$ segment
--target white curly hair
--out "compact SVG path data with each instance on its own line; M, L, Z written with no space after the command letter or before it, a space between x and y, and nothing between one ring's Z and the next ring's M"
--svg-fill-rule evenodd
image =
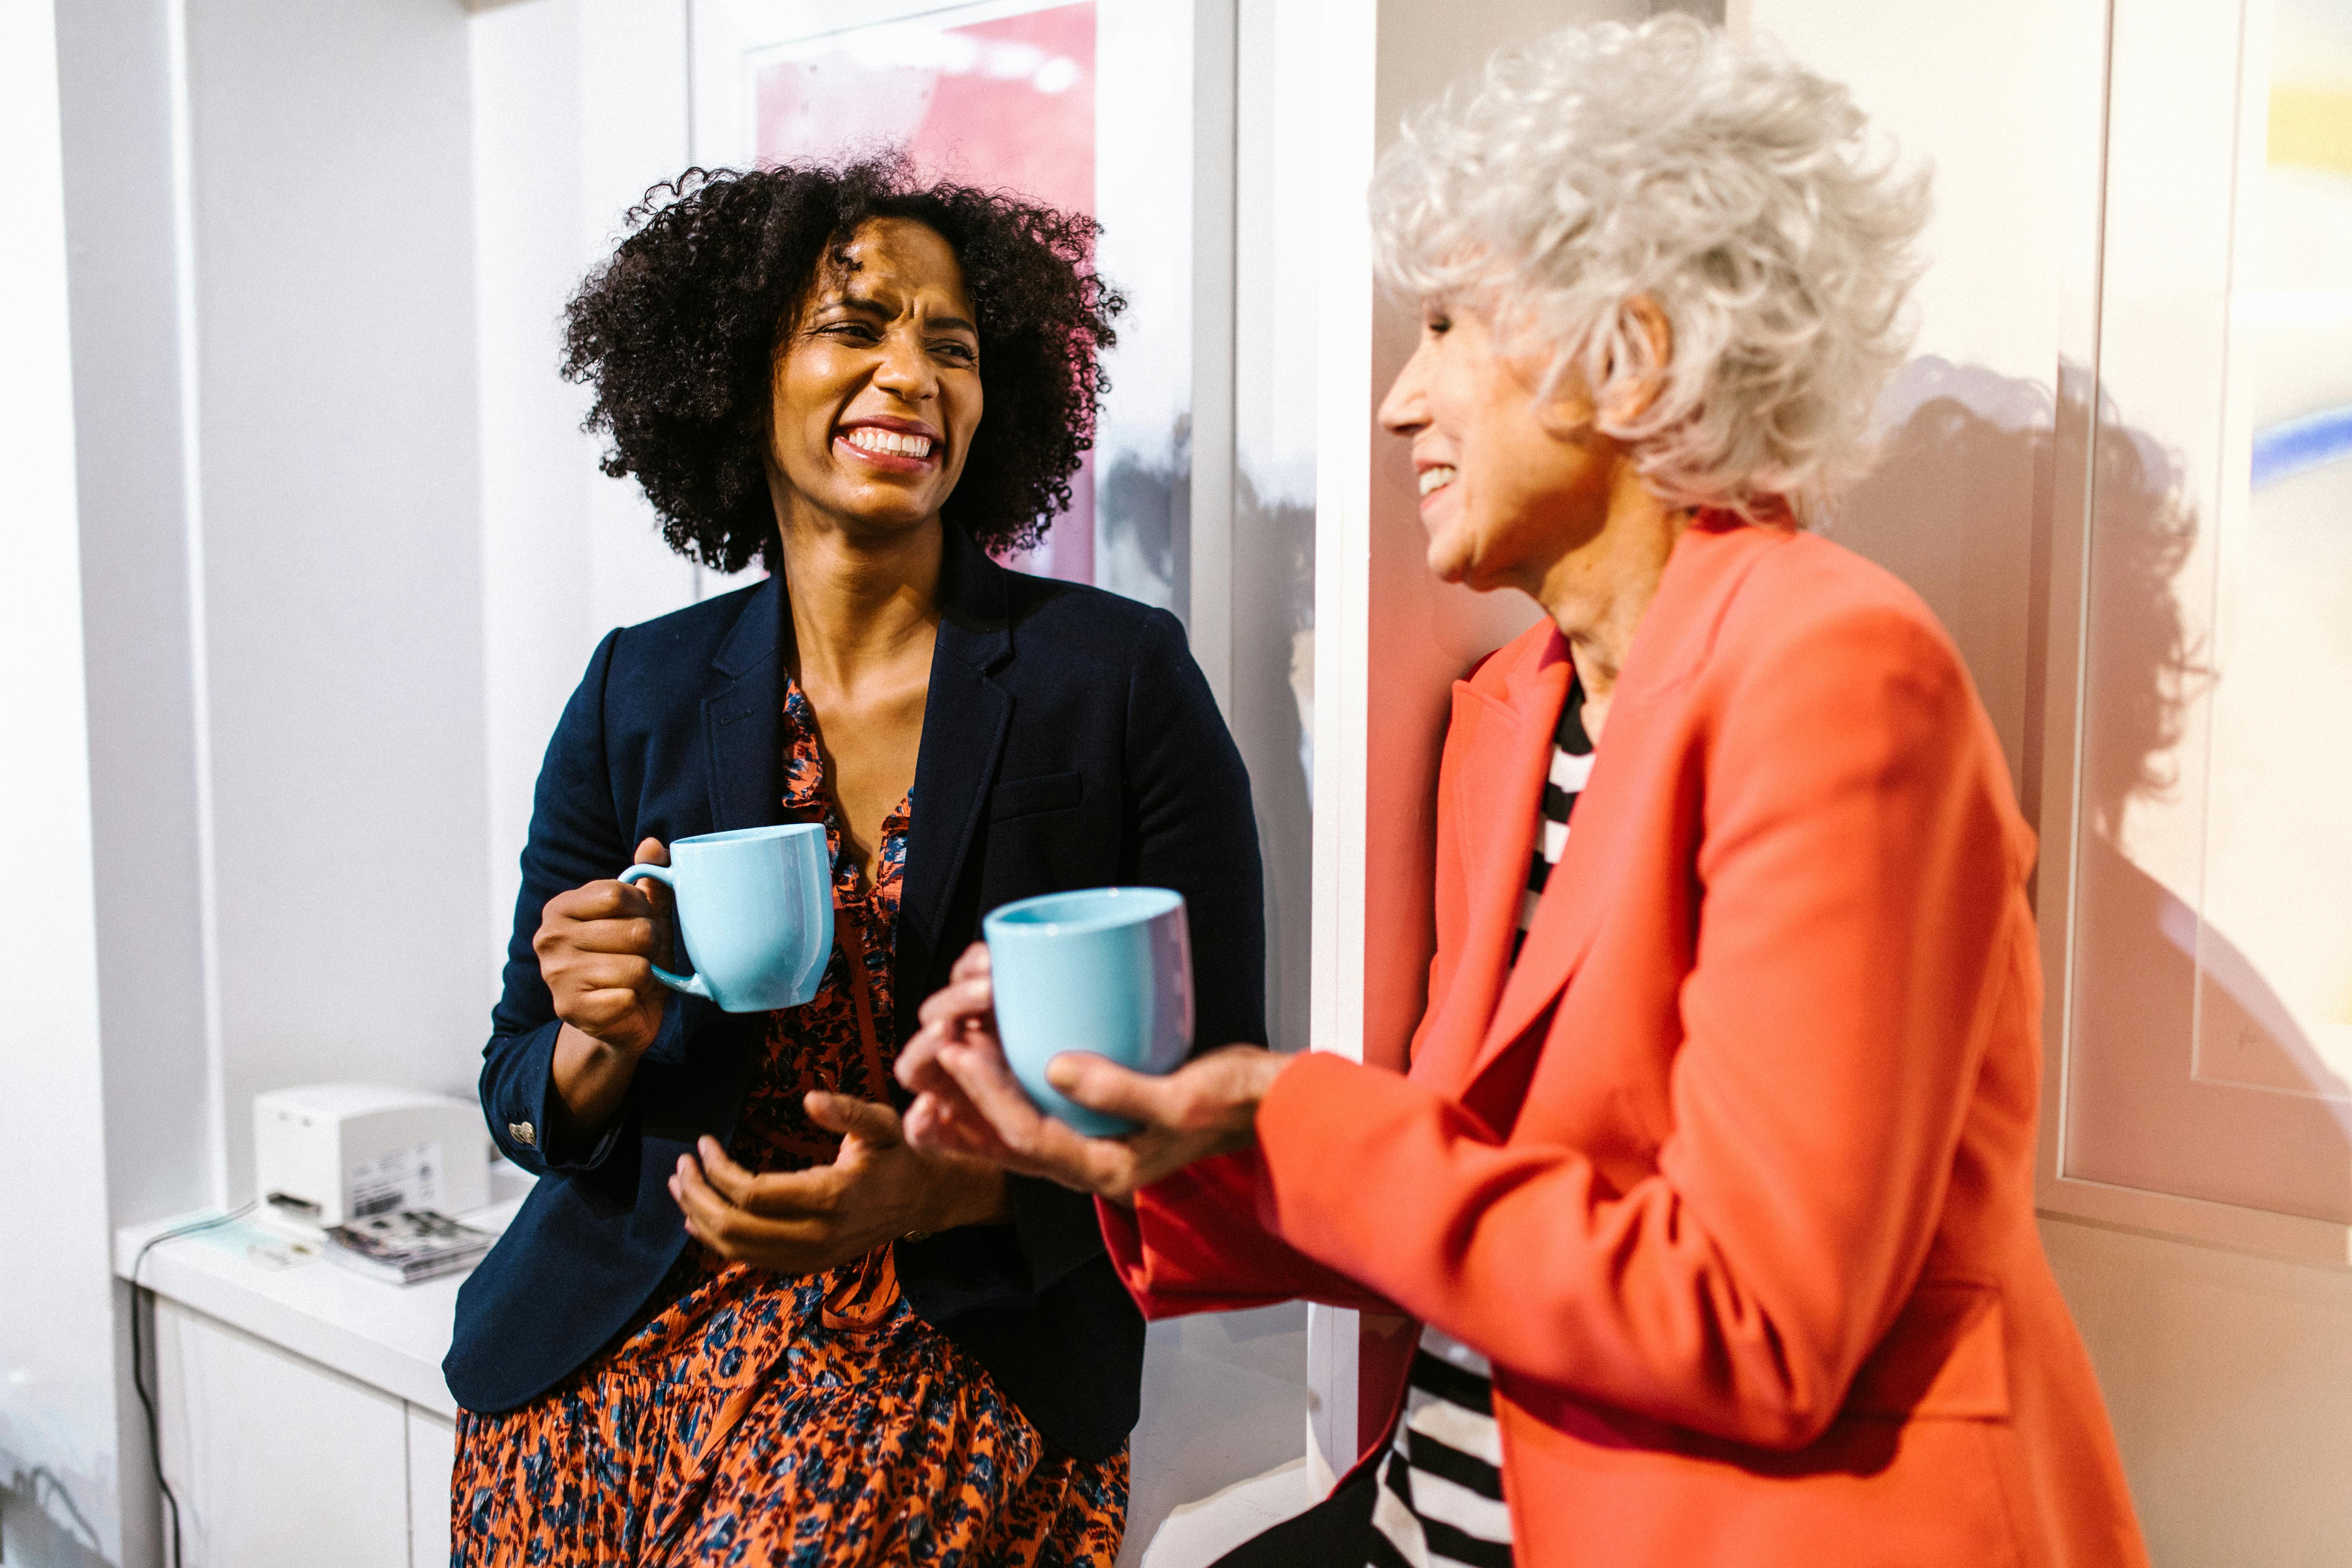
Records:
M1476 310L1516 353L1549 353L1549 386L1572 366L1594 394L1601 431L1622 441L1650 488L1672 505L1719 507L1752 517L1806 521L1867 462L1872 405L1909 343L1906 297L1920 270L1912 247L1927 213L1927 172L1901 173L1893 149L1875 141L1844 88L1799 66L1769 44L1737 40L1682 15L1665 14L1633 27L1612 24L1568 29L1495 55L1483 70L1410 117L1373 179L1371 213L1381 279L1397 294ZM1672 327L1662 394L1635 418L1610 415L1620 384L1656 370L1622 306L1639 293L1656 300Z

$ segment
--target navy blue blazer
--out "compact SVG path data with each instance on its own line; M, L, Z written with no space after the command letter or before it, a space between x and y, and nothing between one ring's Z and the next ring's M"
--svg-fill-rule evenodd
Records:
M509 1159L541 1177L510 1227L461 1289L445 1375L457 1404L478 1412L507 1410L538 1397L625 1333L655 1293L688 1240L666 1181L700 1133L730 1141L765 1024L673 993L619 1118L593 1149L545 1148L557 1023L531 942L548 899L627 867L636 844L780 821L787 605L780 577L606 637L557 727L540 775L508 961L479 1089L492 1136ZM950 526L940 589L942 608L915 781L895 960L896 1038L902 1045L988 909L1032 894L1099 885L1166 885L1186 896L1195 969L1197 1043L1265 1042L1262 879L1255 822L1244 765L1173 616L1090 588L1006 572ZM1054 1446L1086 1459L1115 1453L1137 1419L1143 1323L1106 1257L1091 1199L1044 1181L1009 1178L1010 1222L895 1243L898 1274L912 1307L972 1354Z

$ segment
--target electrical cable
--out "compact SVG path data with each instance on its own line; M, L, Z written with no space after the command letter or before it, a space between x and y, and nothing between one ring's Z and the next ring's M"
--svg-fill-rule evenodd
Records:
M171 1521L171 1568L183 1568L181 1517L178 1500L163 1473L160 1449L160 1424L155 1399L160 1396L160 1388L152 1395L145 1382L142 1345L140 1271L148 1254L161 1243L225 1226L240 1219L257 1208L257 1201L249 1201L233 1211L205 1220L166 1230L149 1238L136 1254L129 1279L132 1289L131 1330L134 1387L145 1415L151 1460L157 1484L167 1504Z

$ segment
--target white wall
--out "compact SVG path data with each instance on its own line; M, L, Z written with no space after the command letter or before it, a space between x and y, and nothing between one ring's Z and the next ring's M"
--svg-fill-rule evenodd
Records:
M197 838L196 741L184 485L173 142L173 52L165 7L159 0L93 0L60 8L58 46L74 359L74 398L101 1012L109 1070L107 1155L113 1219L119 1226L184 1210L210 1194L217 1151L210 1117L190 1111L210 1102L206 990Z
M0 8L0 340L9 344L7 374L0 377L0 470L10 476L9 501L0 515L0 820L7 823L15 893L0 914L0 951L10 1004L0 1047L0 1552L71 1563L117 1557L121 1550L101 1066L99 1050L100 1002L78 519L57 41L49 6Z
M258 1090L323 1079L378 1079L466 1092L475 1078L493 978L484 920L485 735L467 14L448 0L322 7L295 0L222 0L187 8L200 479L203 703L207 710L226 1197L249 1195L251 1096Z
M485 936L494 964L504 962L535 779L555 722L602 635L735 586L671 553L636 483L605 478L595 467L602 443L579 428L589 397L560 378L563 304L623 232L622 216L655 182L673 178L688 164L685 7L604 0L519 0L478 13L469 23L472 153L487 814Z
M2153 1556L2159 1568L2329 1567L2352 1556L2352 1274L2045 1216L2043 1243L2095 1361Z

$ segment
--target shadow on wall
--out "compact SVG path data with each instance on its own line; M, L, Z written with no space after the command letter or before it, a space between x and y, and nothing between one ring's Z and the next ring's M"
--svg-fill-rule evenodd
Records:
M111 1568L100 1548L98 1533L60 1482L44 1467L15 1471L5 1490L0 1490L0 1561L33 1564L39 1568Z
M2036 384L1928 356L1907 364L1879 401L1878 416L1883 435L1878 464L1840 503L1823 532L1893 571L1925 597L1965 655L2015 777L2021 778L2025 743L2032 563L2039 498L2049 494L2054 410L2049 391ZM2011 584L2014 592L1988 591L1988 584Z
M1306 1049L1310 1029L1312 759L1306 716L1311 704L1316 511L1309 502L1262 498L1245 474L1237 476L1234 527L1232 715L1236 741L1252 764L1252 785L1266 877L1268 1023L1276 1049Z
M1137 600L1185 614L1190 603L1190 416L1178 416L1163 447L1154 453L1123 448L1094 482L1093 581L1098 585Z
M2046 593L2034 543L2053 537L2045 507L2058 473L2082 471L2084 438L2095 439L2082 735L2066 1152L2067 1175L2352 1222L2352 1092L2327 1067L2252 959L2128 856L2124 822L2133 800L2168 800L2179 790L2190 709L2213 677L2176 587L2200 532L2176 458L2104 400L2093 420L2082 374L2068 369L2061 391L1927 358L1907 366L1880 407L1885 435L1877 468L1845 500L1828 532L1900 574L1927 598L1965 653L2013 765L2026 754L2032 603ZM2066 780L2056 775L2038 787L2047 813L2067 809ZM2063 888L2065 868L2042 865L2042 889ZM2042 763L2023 768L2030 802ZM2031 584L2021 594L1987 591L1997 584Z

